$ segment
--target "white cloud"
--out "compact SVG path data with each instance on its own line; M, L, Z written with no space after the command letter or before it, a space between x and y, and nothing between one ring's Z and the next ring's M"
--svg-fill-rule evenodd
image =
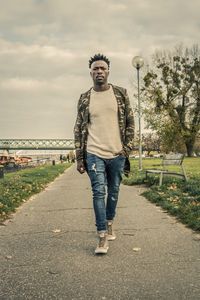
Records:
M158 48L173 48L177 43L184 42L188 47L199 41L199 20L200 2L196 0L189 1L183 0L133 0L76 0L72 1L66 0L5 0L0 11L0 63L1 67L0 80L0 105L4 115L0 119L0 135L6 137L20 136L35 137L56 136L56 132L60 137L73 135L72 130L75 118L76 105L79 95L91 85L91 80L89 75L88 62L89 57L98 52L103 53L111 59L111 68L110 81L117 84L122 85L130 89L130 94L134 93L130 82L134 76L134 71L131 65L132 57L139 54L147 58Z
M34 90L39 88L40 86L41 88L42 83L38 81L29 79L24 79L24 80L16 78L10 78L12 79L2 80L1 83L1 88L7 90L19 90L21 91L34 89Z

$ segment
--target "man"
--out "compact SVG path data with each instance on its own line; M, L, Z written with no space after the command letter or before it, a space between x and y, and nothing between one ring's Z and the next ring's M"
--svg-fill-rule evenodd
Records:
M77 165L77 169L82 175L86 170L90 178L93 195L93 203L96 220L96 224L99 240L95 253L107 253L108 249L108 241L117 238L112 227L117 205L120 184L125 163L125 161L133 147L134 129L134 123L133 112L130 106L129 98L125 89L108 83L110 62L108 58L101 54L97 54L89 60L90 75L93 81L93 88L81 95L78 104L78 111L77 118L74 129L75 142ZM107 192L107 202L104 201Z

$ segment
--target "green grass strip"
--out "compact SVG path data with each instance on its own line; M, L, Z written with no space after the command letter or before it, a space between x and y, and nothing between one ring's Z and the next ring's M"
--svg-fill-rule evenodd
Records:
M151 187L150 190L143 192L143 195L149 200L157 205L161 206L165 210L171 214L175 216L183 223L194 230L200 231L200 187L199 182L200 178L195 178L186 182L180 181L170 180L166 183L160 187L156 186Z
M14 212L17 207L28 199L33 195L43 190L47 185L49 183L55 179L59 175L63 173L71 164L63 163L65 164L58 164L54 166L52 165L46 165L34 168L21 170L15 173L5 174L5 177L2 179L0 179L0 222L6 219L10 213Z
M189 179L186 183L183 179L178 179L177 177L169 176L164 177L163 184L160 188L158 185L159 181L159 176L155 175L150 175L146 181L145 174L145 169L154 168L159 168L160 159L143 159L143 171L138 171L138 160L131 160L131 177L123 179L123 183L127 185L133 185L144 184L149 189L143 193L146 198L157 205L161 206L165 210L167 211L189 227L196 231L200 231L200 158L185 158L184 163L187 175L188 175ZM178 167L173 169L178 171Z

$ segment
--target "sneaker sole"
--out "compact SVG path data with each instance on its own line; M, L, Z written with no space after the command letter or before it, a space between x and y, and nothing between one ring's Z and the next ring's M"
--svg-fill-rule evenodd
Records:
M105 248L103 249L97 249L95 250L95 254L107 254L107 252L109 248Z
M108 234L107 239L108 241L112 241L116 239L116 236L110 236L112 235L109 236Z

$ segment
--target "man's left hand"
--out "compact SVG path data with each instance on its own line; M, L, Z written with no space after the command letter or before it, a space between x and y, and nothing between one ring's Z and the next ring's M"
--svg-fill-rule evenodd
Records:
M122 150L116 153L113 154L116 156L122 156L126 157L126 154L124 150L122 148Z

